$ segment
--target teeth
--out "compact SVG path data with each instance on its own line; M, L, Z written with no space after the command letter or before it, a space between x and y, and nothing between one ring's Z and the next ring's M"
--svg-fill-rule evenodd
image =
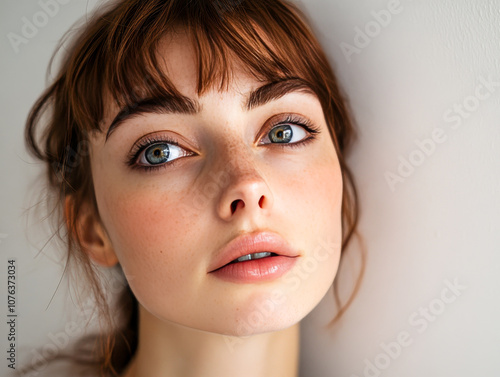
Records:
M256 253L248 254L240 257L235 260L234 262L240 262L250 260L258 259L271 256L272 253L270 252L258 252Z

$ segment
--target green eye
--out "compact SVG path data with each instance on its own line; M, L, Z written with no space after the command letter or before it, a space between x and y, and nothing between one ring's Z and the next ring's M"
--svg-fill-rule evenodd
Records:
M162 165L173 161L179 158L187 156L193 154L173 142L158 141L150 143L148 146L145 146L135 159L136 163L139 165L147 167Z
M272 129L269 134L270 134L270 140L274 143L289 143L293 136L293 132L290 126L288 125L282 125Z
M264 142L268 140L271 143L282 143L286 144L289 143L291 144L299 142L305 138L307 134L303 127L297 125L289 124L281 124L271 129L268 133L268 135L264 138Z
M144 157L147 163L154 165L163 163L167 162L170 155L170 150L169 145L165 143L155 144L147 148L144 153Z

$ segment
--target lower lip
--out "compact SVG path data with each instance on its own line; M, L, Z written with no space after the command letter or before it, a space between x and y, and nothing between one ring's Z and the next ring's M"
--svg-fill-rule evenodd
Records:
M275 256L240 262L232 263L210 273L226 281L238 283L250 283L270 281L279 278L291 269L296 262L296 257Z

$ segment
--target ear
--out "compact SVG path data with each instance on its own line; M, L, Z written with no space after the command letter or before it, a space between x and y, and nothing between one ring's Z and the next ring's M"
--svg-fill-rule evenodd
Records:
M73 225L71 221L76 212L74 197L67 196L65 200L65 214L69 232L79 241L83 251L96 263L102 266L109 267L116 265L118 260L108 236L102 224L98 215L89 201L86 201L80 205L76 220Z

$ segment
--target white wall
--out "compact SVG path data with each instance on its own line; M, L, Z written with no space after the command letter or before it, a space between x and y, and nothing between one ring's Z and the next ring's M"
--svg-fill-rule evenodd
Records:
M401 0L390 21L377 32L373 12L379 12L395 2L374 0L364 1L318 0L307 4L308 10L330 55L351 102L360 132L359 140L350 159L359 185L363 213L360 225L368 246L366 278L352 307L329 337L320 327L332 317L332 301L327 299L304 321L302 371L305 376L385 376L390 377L500 375L500 294L500 198L500 1L433 0ZM408 176L391 188L385 177L387 171L399 175L400 156L420 165L402 172ZM367 45L352 55L343 53L342 45L362 46L360 39L355 45L356 27L374 34ZM461 285L454 302L443 303L440 298L447 281ZM393 359L380 345L397 341L398 336L409 337L399 353L395 346ZM437 136L434 148L428 143L429 155L421 159L415 141L428 139ZM489 90L479 87L489 80L493 82ZM421 309L430 308L428 320L424 318ZM446 291L444 300L451 301L454 295Z
M365 280L353 305L334 329L328 333L321 328L334 314L330 295L303 321L301 377L377 376L376 367L384 367L380 376L441 376L499 375L500 319L500 249L500 152L500 1L432 0L403 0L399 2L374 0L310 0L304 5L350 99L359 131L359 138L350 159L358 184L363 212L360 225L368 250ZM44 240L36 225L30 225L30 241L26 237L26 208L33 204L33 194L38 188L35 177L40 167L26 154L23 142L23 126L29 108L45 86L45 71L56 42L74 21L94 6L95 1L70 1L47 19L47 23L16 52L6 36L10 32L20 34L24 16L30 19L41 9L37 1L7 0L0 4L1 97L0 184L0 280L6 282L7 259L17 258L18 293L17 298L17 331L22 348L18 348L18 366L34 359L33 346L58 345L53 335L64 333L64 323L78 317L78 313L66 314L63 309L68 303L64 279L51 302L63 270L57 263L57 247L51 243L42 254L36 256ZM377 29L374 13L391 8L390 19ZM381 347L399 339L409 346L392 347L393 357ZM420 153L416 143L433 137L435 141L426 143L428 155ZM373 35L363 46L356 28L367 31ZM5 282L0 294L0 312L6 312ZM388 172L401 177L391 188L387 181ZM357 51L348 57L341 47L348 44ZM451 282L460 285L455 294L445 290ZM403 169L401 158L420 165ZM7 375L6 361L3 357L0 365L1 375ZM6 315L2 314L1 334L6 334ZM1 335L2 350L7 344L6 335ZM424 318L421 310L429 308L429 319ZM486 80L492 83L489 90L483 87ZM373 362L370 372L365 368Z
M60 262L65 252L52 242L39 254L40 249L48 239L48 233L40 229L48 226L47 222L37 223L36 212L30 211L27 218L27 209L35 204L40 187L40 181L35 178L41 171L41 166L27 154L23 140L24 125L29 109L46 86L45 75L50 58L60 38L72 24L94 6L95 1L59 1L65 4L47 14L36 1L3 0L0 4L0 49L1 53L0 68L1 82L0 99L0 178L0 288L0 348L3 352L0 364L0 376L13 376L6 360L7 340L7 260L16 257L17 287L16 303L17 368L33 361L38 363L39 369L32 376L47 376L70 375L57 372L56 366L47 367L46 359L55 351L65 351L67 342L76 340L77 336L67 336L67 329L72 335L76 331L70 327L65 328L66 324L80 323L88 317L75 309L71 311L67 309L73 307L72 299L68 294L67 279L60 280L64 272ZM36 16L40 26L34 31L25 30L30 37L15 50L9 41L7 33L14 33L22 36L23 17L31 21ZM82 299L80 305L88 309L88 301ZM42 348L42 354L37 353L38 348ZM41 11L47 15L45 21Z

